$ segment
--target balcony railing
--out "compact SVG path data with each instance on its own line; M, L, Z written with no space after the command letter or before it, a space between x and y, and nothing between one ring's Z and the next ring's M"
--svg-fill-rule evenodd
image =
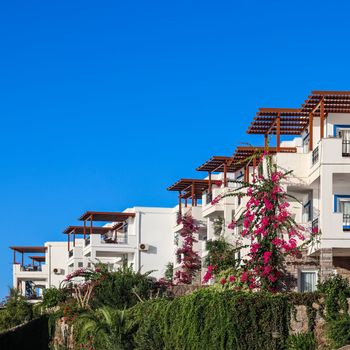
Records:
M317 218L313 220L312 223L312 230L314 231L315 229L319 229L319 219Z
M344 140L343 138L342 143L342 155L345 157L350 157L350 140Z
M350 214L343 214L343 227L349 229L350 229Z
M89 245L90 245L90 237L86 238L84 244L85 242L85 247Z
M312 165L313 165L318 162L319 158L319 148L318 146L313 150L312 155Z
M68 256L69 254L69 258L73 256L73 249L70 250Z
M34 272L38 271L42 271L42 267L41 266L25 265L23 267L22 265L20 270L23 271L34 271Z

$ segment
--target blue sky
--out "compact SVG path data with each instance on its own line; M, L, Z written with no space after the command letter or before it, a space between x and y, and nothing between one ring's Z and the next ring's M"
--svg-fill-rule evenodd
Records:
M77 217L86 210L121 210L129 206L172 206L176 204L176 195L165 191L166 187L181 177L196 177L195 168L213 155L230 155L236 146L244 142L261 142L262 138L245 135L246 128L259 107L298 107L312 90L350 90L348 1L327 2L313 1L101 1L13 1L2 2L0 9L0 139L1 154L0 189L0 230L1 254L0 297L5 295L12 276L12 256L9 245L40 245L47 240L64 240L62 231L68 224L77 224Z

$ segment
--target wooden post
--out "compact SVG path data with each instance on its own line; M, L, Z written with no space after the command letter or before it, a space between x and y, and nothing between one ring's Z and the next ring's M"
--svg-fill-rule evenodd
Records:
M14 249L13 254L14 252L13 257L13 264L16 264L16 252Z
M313 115L311 112L309 115L309 151L312 151L313 149Z
M181 205L182 207L181 198L181 191L179 191L178 199L179 211L180 216L182 212L182 208Z
M276 119L276 127L277 125L276 132L276 144L277 152L281 151L280 150L280 113L279 111Z
M266 134L268 133L264 134L264 147L267 148L268 146L268 134Z
M227 164L225 161L224 166L224 187L227 187Z
M187 208L188 204L188 200L189 199L185 198L185 208Z
M192 182L191 192L191 196L192 208L195 204L195 193L194 182Z
M93 226L92 219L92 215L90 215L90 238L91 240L91 236L93 231L92 226Z
M324 99L322 98L320 105L320 139L323 139L324 137L324 119L325 115L324 108Z
M84 221L84 241L86 238L86 218Z
M70 250L70 233L68 233L68 253Z
M257 162L256 159L256 155L254 155L253 160L253 173L255 174Z
M75 247L75 241L76 233L75 235L75 230L74 228L73 235L73 247Z
M21 265L23 268L24 264L24 254L22 251L22 265Z

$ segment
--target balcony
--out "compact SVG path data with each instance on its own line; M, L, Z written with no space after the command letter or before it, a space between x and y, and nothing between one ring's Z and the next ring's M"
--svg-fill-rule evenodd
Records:
M343 214L343 230L346 231L350 231L350 214Z
M312 152L312 166L316 164L319 160L319 147L317 146Z
M345 157L350 157L350 140L346 140L342 139L342 156Z

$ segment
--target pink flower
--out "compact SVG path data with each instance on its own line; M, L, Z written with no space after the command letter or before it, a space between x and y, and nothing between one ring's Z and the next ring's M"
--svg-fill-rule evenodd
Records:
M229 278L229 282L234 283L236 279L236 277L234 276L230 276Z
M277 281L277 277L273 276L275 275L270 274L268 277L269 280L273 283Z
M252 254L253 252L253 254L257 252L257 251L260 247L260 244L258 243L254 243L251 245L251 249L250 250Z
M268 210L272 210L273 208L273 206L271 202L266 198L263 199L266 209Z
M263 272L262 271L263 276L267 276L271 271L272 270L271 266L265 266Z
M229 230L230 229L234 229L236 225L236 221L234 220L229 224L228 225Z
M215 205L218 204L221 198L221 195L218 195L218 196L214 198L211 202L211 205Z
M312 228L312 232L313 234L317 234L319 231L318 227L316 226Z
M269 261L272 255L272 252L264 252L263 256L264 264L267 264Z
M242 274L240 279L242 283L244 283L248 281L248 272L246 271L245 270Z
M226 284L227 281L224 277L220 279L221 286L222 285Z
M215 180L215 185L219 187L221 187L223 182L221 180L217 180L216 182Z

